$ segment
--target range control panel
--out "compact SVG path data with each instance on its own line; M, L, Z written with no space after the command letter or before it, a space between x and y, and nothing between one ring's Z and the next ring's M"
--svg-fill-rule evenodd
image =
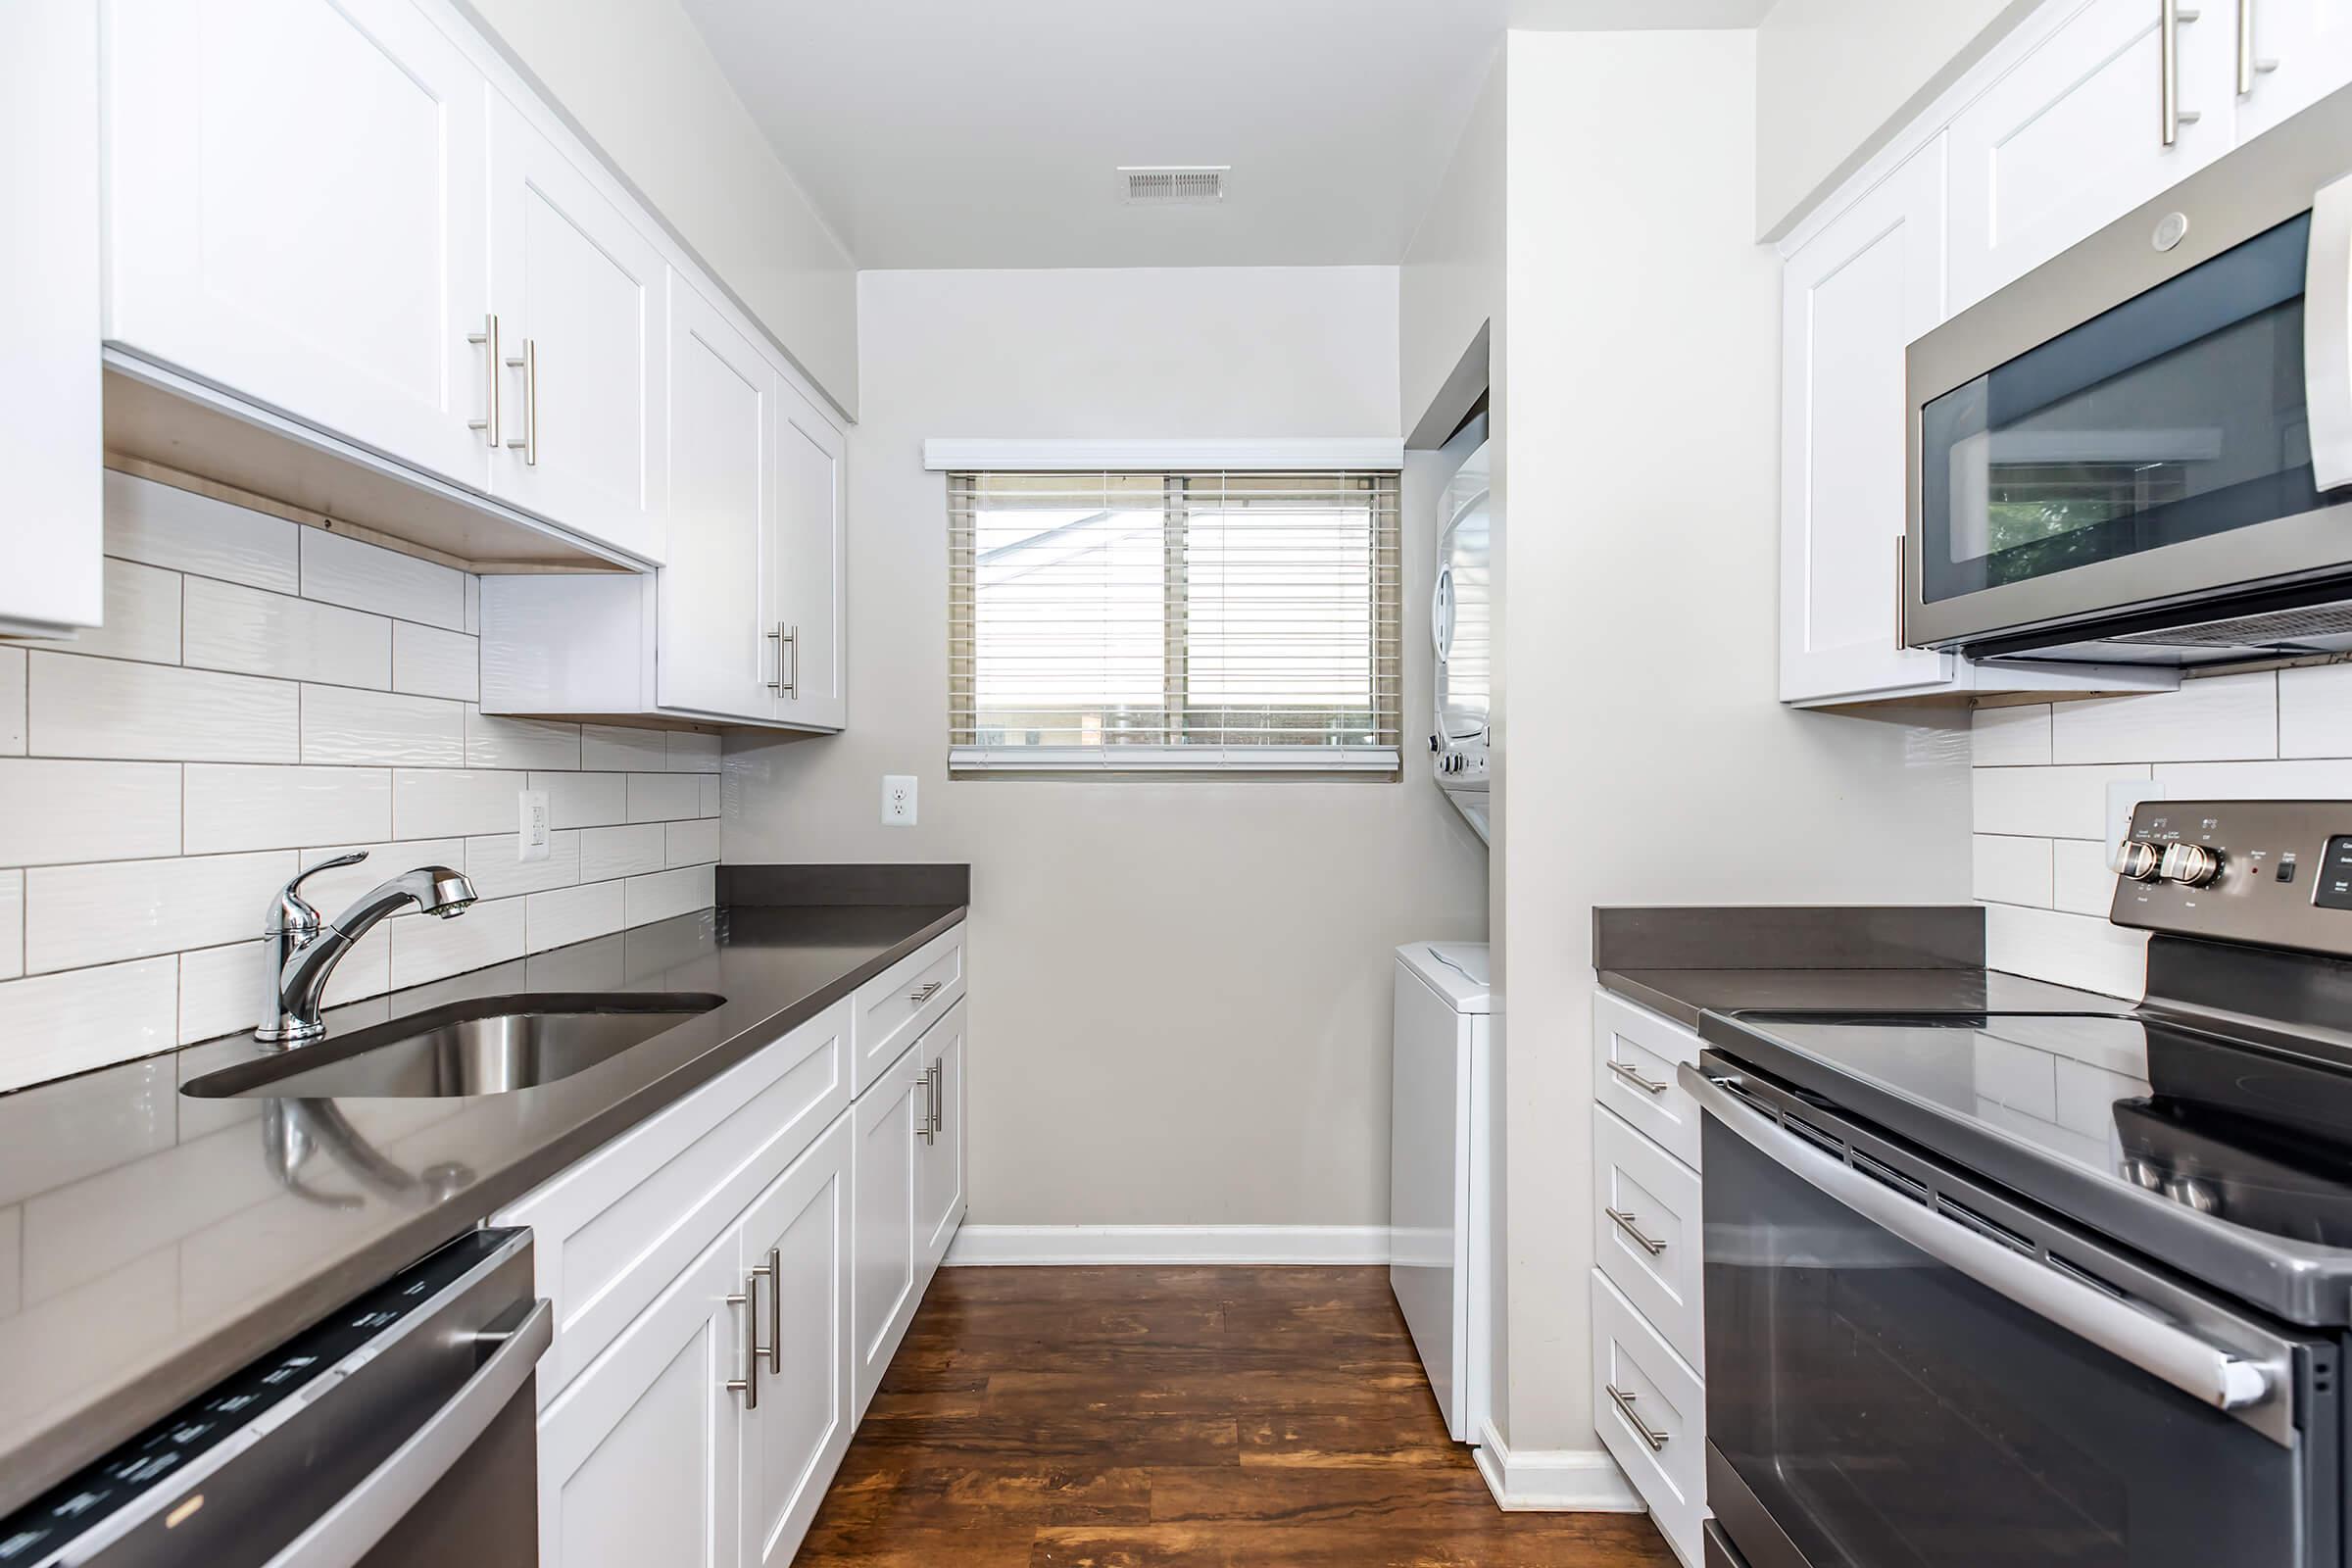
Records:
M2149 802L2135 808L2130 837L2115 848L2112 863L2118 877L2110 917L2115 924L2183 935L2352 956L2352 801Z

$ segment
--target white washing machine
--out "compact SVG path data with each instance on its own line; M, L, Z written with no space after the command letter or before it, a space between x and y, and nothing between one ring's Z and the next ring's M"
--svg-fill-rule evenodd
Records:
M1493 573L1490 455L1484 416L1473 420L1446 445L1446 451L1464 455L1439 505L1440 542L1431 608L1435 708L1431 747L1435 780L1483 840L1488 840L1493 691L1492 635L1495 584Z
M1490 1149L1488 1112L1493 1069L1489 1040L1491 993L1486 943L1411 943L1396 950L1393 1070L1392 1200L1392 1286L1453 1439L1476 1443L1485 1423L1488 1381Z

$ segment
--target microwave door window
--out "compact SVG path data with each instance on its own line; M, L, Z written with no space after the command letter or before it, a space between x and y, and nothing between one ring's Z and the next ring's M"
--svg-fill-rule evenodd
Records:
M2273 229L1927 404L1922 411L1924 592L1930 602L2053 574L2308 512L2322 504L2313 483L2303 377L2303 277L2309 216Z

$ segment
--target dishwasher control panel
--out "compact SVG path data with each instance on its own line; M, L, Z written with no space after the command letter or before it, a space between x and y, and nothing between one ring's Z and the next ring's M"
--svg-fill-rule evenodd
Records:
M2352 956L2352 801L2186 802L2146 801L2135 808L2130 836L2115 849L2110 862L2118 877L2109 918L2118 925L2186 936Z

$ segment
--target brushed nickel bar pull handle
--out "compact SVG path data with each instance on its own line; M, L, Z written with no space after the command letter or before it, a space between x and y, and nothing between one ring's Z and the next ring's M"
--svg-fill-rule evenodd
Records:
M501 443L499 381L501 359L498 316L492 313L486 315L483 333L467 334L466 343L485 347L485 395L486 403L484 416L467 420L467 428L484 432L488 446L496 449Z
M1638 1216L1612 1207L1605 1207L1604 1212L1625 1234L1653 1256L1663 1252L1667 1247L1667 1243L1647 1237L1638 1228Z
M908 995L908 1001L918 1005L926 1002L943 987L944 981L930 981Z
M538 426L536 408L536 356L535 337L525 337L522 356L510 358L505 362L508 367L523 371L523 435L518 439L510 439L505 445L522 450L526 466L535 466Z
M930 1071L932 1087L930 1124L934 1137L944 1130L944 1056L934 1059Z
M917 1136L921 1137L928 1146L934 1139L930 1124L930 1095L931 1073L928 1067L913 1082L913 1087L923 1094L923 1099L915 1129Z
M799 629L780 621L766 633L767 640L777 643L776 676L766 683L770 690L797 701ZM785 661L787 647L791 650L790 675L787 679Z
M765 1267L752 1270L754 1275L763 1275L768 1282L770 1328L770 1343L766 1348L771 1373L778 1376L783 1373L781 1336L781 1267L780 1247L772 1247L768 1250Z
M725 1386L729 1391L743 1393L746 1411L757 1410L759 1391L759 1358L764 1348L758 1345L758 1333L756 1297L747 1278L745 1292L729 1294L724 1300L731 1305L742 1305L745 1309L744 1335L742 1340L743 1377L727 1381ZM764 1272L755 1268L754 1274Z
M2169 149L2177 144L2180 126L2197 122L2201 116L2196 112L2181 109L2180 105L2180 66L2179 40L2179 26L2197 21L2201 14L2196 10L2181 6L2178 0L2160 0L2160 73L2161 145Z
M1653 1096L1662 1094L1671 1086L1666 1082L1647 1079L1632 1063L1612 1058L1606 1065L1609 1070L1634 1086Z
M800 642L798 627L794 624L785 640L792 648L791 676L786 688L785 695L792 700L798 701L798 676Z
M1654 1452L1661 1451L1670 1440L1671 1435L1651 1428L1641 1418L1634 1408L1637 1396L1621 1390L1612 1384L1604 1386L1606 1393L1619 1411L1649 1449Z
M2250 96L2256 88L2258 74L2274 73L2278 69L2278 60L2259 58L2256 53L2256 28L2255 8L2258 0L2238 0L2236 59L2237 69L2236 93L2241 97Z

